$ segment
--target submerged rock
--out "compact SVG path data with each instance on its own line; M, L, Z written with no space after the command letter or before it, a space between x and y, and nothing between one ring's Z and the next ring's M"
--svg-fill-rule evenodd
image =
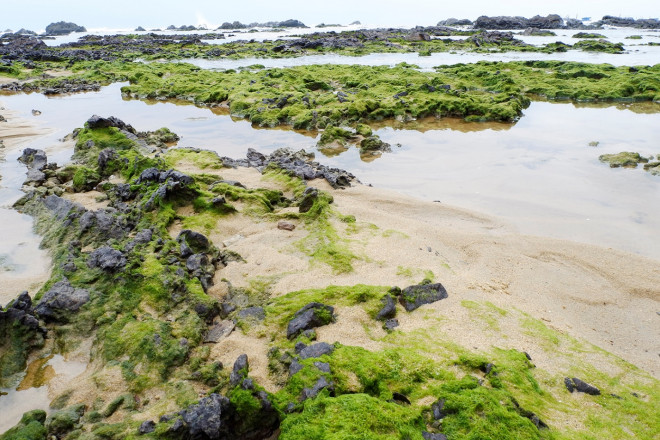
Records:
M447 298L449 295L441 283L428 284L423 284L410 286L402 290L401 296L399 298L400 302L408 312L410 312L425 304L432 303Z
M35 308L35 312L43 319L49 321L67 321L70 314L77 311L90 300L90 295L88 290L80 288L76 288L71 285L67 278L54 284L43 296Z
M67 35L74 32L88 32L84 26L80 26L76 24L71 22L60 21L49 24L50 25L46 26L45 33L48 35Z

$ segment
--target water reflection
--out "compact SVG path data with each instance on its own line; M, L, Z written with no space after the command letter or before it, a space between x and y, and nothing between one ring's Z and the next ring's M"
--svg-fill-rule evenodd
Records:
M87 366L86 362L77 361L64 358L62 355L51 355L31 361L20 383L16 388L4 388L0 389L0 430L0 434L14 426L21 418L24 412L36 409L49 410L49 406L52 396L49 396L49 383L56 378L63 383L67 383L84 372Z
M600 154L635 151L647 156L660 153L656 140L660 137L660 105L651 103L565 103L533 102L517 123L472 123L450 118L427 118L409 122L383 121L372 124L378 135L392 146L392 152L366 163L355 146L315 150L317 133L293 131L287 127L256 129L248 121L227 116L224 110L200 108L190 104L159 101L123 100L120 95L118 83L95 93L54 98L37 95L17 95L6 98L6 106L28 114L33 107L42 110L41 121L49 127L56 127L56 133L35 141L37 145L56 149L57 139L83 124L92 113L117 116L140 130L153 130L165 126L182 136L179 146L207 148L225 156L243 157L250 146L266 153L283 146L316 151L319 162L346 169L357 175L362 181L430 200L436 200L503 217L524 232L610 246L660 258L660 249L651 239L660 227L660 206L649 202L660 197L660 180L641 170L613 170L597 161ZM598 142L598 147L589 147L591 142Z

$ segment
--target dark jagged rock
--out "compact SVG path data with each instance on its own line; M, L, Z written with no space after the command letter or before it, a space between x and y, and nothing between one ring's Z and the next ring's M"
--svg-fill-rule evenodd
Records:
M185 424L186 430L189 438L196 439L221 439L230 438L231 433L231 427L226 421L233 412L228 398L218 394L214 393L209 396L202 399L196 404L190 406L181 412L181 416Z
M237 385L247 378L248 374L249 368L248 358L246 354L243 354L238 357L233 366L232 372L230 375L230 386L233 387Z
M309 27L305 25L305 24L298 20L292 19L287 19L289 20L282 21L278 23L278 27L300 28L306 28Z
M381 299L383 306L376 316L376 319L382 321L390 319L396 317L396 301L392 296L388 294Z
M100 152L98 158L97 162L101 172L103 172L107 166L110 162L117 159L118 157L115 151L109 148L106 148Z
M135 129L131 126L125 123L121 120L113 116L106 118L101 117L97 115L94 115L86 121L86 126L91 129L103 128L114 127L128 132L134 134L136 133Z
M330 395L334 394L334 384L332 381L328 381L325 376L321 376L311 388L303 388L301 399L301 401L306 401L304 400L315 398L321 390L327 389L330 393Z
M287 338L292 339L302 332L302 331L329 324L330 322L334 321L334 307L315 302L313 302L306 305L295 313L293 319L288 323L287 330Z
M181 243L182 253L183 254L184 245L189 248L192 252L199 253L203 253L208 251L210 247L210 243L207 237L202 234L201 233L186 229L183 229L178 235L176 239L177 242Z
M326 373L330 373L331 371L330 366L328 363L324 362L316 361L318 362L314 362L314 366L322 372Z
M334 188L342 188L349 187L352 181L356 179L354 175L343 170L335 168L331 168L313 161L313 154L307 153L303 150L296 151L286 148L282 148L277 150L270 155L266 156L251 148L248 151L246 160L237 160L225 157L222 158L223 164L230 167L244 166L256 168L261 171L265 170L269 164L273 164L282 169L291 173L296 176L305 180L312 180L318 178L323 178Z
M43 204L54 216L56 220L62 221L74 211L77 215L85 212L85 209L79 204L55 195L48 195L43 200Z
M576 391L592 395L600 395L601 391L596 387L581 380L577 378L570 378L566 377L564 380L565 385L568 391L571 392Z
M0 340L0 386L5 387L4 379L25 369L27 359L32 348L43 346L46 329L41 327L32 307L32 301L27 292L23 292L14 300L8 304L4 311L0 305L0 334L4 335Z
M306 188L301 197L301 200L299 204L299 212L302 213L308 212L312 207L314 203L318 198L319 194L318 189L311 187Z
M30 148L26 148L18 159L18 160L24 164L30 169L41 171L47 166L47 155L43 150Z
M323 342L310 345L302 349L299 354L301 359L316 358L320 357L324 355L330 355L334 351L334 347L330 344Z
M151 420L147 420L140 425L139 430L138 429L139 434L147 434L152 432L155 431L156 426L155 422Z
M432 416L434 420L440 420L445 417L444 407L445 403L445 399L439 399L439 400L432 404L431 407Z
M480 16L474 23L474 29L488 29L501 30L533 28L552 29L558 29L564 26L563 18L556 14L551 14L545 17L535 16L529 19L517 16L494 16L496 17Z
M607 15L602 17L600 21L595 24L600 25L605 25L621 27L627 27L649 29L660 29L660 20L656 19L640 19L636 20L632 18L626 18Z
M527 44L522 41L515 38L512 32L488 31L483 31L471 36L466 40L471 42L478 47L491 44L498 45L504 45L524 46Z
M294 375L303 369L305 367L296 359L294 359L289 366L289 376L293 376Z
M450 18L448 19L439 21L436 26L469 26L473 24L472 20L466 19L462 19Z
M435 302L448 297L447 292L441 283L434 283L432 284L423 284L410 286L404 289L399 299L400 302L408 312L412 311L423 305Z
M107 272L116 272L124 268L127 262L126 258L121 251L115 249L108 246L103 246L93 251L90 255L87 261L88 268L99 268Z
M66 278L54 284L43 296L35 308L35 312L43 319L49 321L67 321L70 314L79 310L85 304L89 301L90 295L88 290L80 288L74 288Z
M61 21L59 22L51 23L46 27L45 32L48 35L67 35L74 32L88 32L84 26L80 26L71 22L67 22Z

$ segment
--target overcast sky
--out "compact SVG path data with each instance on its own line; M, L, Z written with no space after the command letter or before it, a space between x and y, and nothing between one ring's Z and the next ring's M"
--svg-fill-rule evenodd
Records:
M215 0L154 1L150 0L117 0L94 2L87 0L3 0L0 16L0 30L24 28L41 32L49 23L62 20L75 22L88 28L134 28L138 26L149 28L171 25L206 24L210 26L236 20L246 23L252 22L279 21L291 18L299 19L311 27L323 22L345 24L358 20L365 24L374 24L388 26L435 25L439 20L452 17L474 19L481 15L520 15L528 17L539 14L557 13L564 17L590 17L599 18L606 14L639 18L656 18L660 16L660 0L510 0L497 2L490 0L463 0L447 2L436 0L366 0L333 0L320 2L311 0L259 0L237 1Z

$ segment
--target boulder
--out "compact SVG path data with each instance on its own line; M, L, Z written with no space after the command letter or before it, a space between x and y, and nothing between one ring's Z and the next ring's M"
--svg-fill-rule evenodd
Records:
M282 21L278 23L278 27L285 27L294 28L292 27L299 28L305 28L309 27L305 25L305 24L298 20L292 19L287 19L289 20Z
M109 273L117 272L125 267L127 262L126 258L122 252L108 246L103 246L93 251L88 258L87 263L88 267L93 268L99 268Z
M104 118L97 115L94 115L87 120L85 125L90 129L105 128L110 127L114 127L127 132L134 134L136 133L135 129L118 118L112 116L107 118Z
M334 321L334 307L315 302L313 302L306 305L295 313L293 319L288 323L287 330L287 338L292 339L305 330L329 324L329 323Z
M45 32L48 35L67 35L73 32L87 32L86 28L71 22L60 21L60 22L51 23L46 27Z
M47 166L47 156L45 152L40 149L27 148L23 150L22 155L17 159L24 164L30 169L41 171Z
M144 421L140 426L138 430L139 434L147 434L152 432L155 431L156 425L155 421L150 420L146 420L148 421Z
M89 301L90 297L89 291L85 289L73 287L66 278L54 284L43 296L35 308L35 312L42 318L47 321L67 321L70 314L79 310L85 304Z
M189 435L188 438L211 439L229 439L232 433L231 427L226 421L233 412L230 402L228 398L218 394L214 393L209 396L202 399L196 404L190 406L181 412L181 416L186 426Z
M200 233L187 229L183 229L178 235L176 239L181 245L181 254L186 257L192 253L203 253L208 251L210 247L210 243L207 237Z
M446 290L441 283L431 283L427 284L421 284L407 287L403 290L399 299L400 302L408 312L410 312L425 304L432 303L447 298L448 294Z

